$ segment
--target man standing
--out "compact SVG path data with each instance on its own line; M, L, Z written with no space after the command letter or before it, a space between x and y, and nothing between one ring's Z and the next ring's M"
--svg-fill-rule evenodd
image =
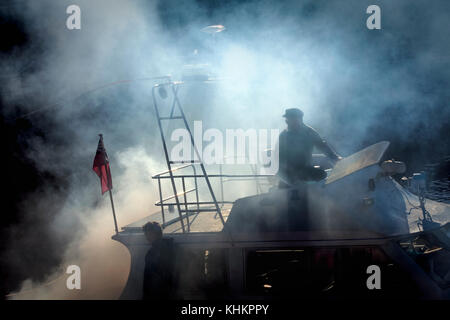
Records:
M318 181L326 178L326 172L322 169L314 168L312 164L312 152L314 147L321 151L334 162L343 158L336 154L314 129L308 126L303 123L303 112L297 108L286 109L284 116L287 124L287 129L282 132L279 137L279 168L278 175L280 179L280 187L285 188L299 181Z
M145 265L143 289L143 300L163 300L170 299L172 295L173 280L172 276L173 272L173 246L171 240L162 238L162 229L159 223L155 222L148 222L143 227L144 234L151 246L145 257Z

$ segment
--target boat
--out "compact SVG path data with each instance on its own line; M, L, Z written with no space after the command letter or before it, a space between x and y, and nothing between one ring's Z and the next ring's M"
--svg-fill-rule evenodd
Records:
M129 250L131 258L130 273L120 299L142 299L145 256L150 248L141 226L150 221L159 222L163 229L163 240L171 243L173 250L174 299L266 299L270 300L308 298L331 299L354 298L381 299L450 299L450 204L429 200L420 194L413 194L393 177L405 170L403 164L384 159L390 142L381 141L344 158L326 169L327 177L322 181L302 183L285 188L278 188L272 176L256 174L254 170L248 174L228 174L208 172L200 159L180 162L170 160L162 124L166 120L181 120L190 132L188 122L177 94L183 83L167 80L153 86L153 103L157 117L168 169L153 176L159 187L158 211L142 219L125 226L112 239L121 243ZM224 179L245 179L255 182L257 194L226 201L223 197ZM204 191L210 200L200 201L198 182L202 180L207 187ZM160 113L160 104L165 98L171 107L167 116ZM164 198L162 190L162 183L169 183L172 193ZM186 187L188 179L194 187L190 189ZM316 154L315 159L320 162L323 157ZM193 146L198 156L198 151L192 138Z

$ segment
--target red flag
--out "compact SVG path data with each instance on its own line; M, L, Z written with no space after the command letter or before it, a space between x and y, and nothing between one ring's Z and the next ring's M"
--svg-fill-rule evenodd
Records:
M100 133L100 137L93 165L93 169L99 177L101 182L102 195L107 191L112 190L112 183L111 174L110 170L108 157L103 143L103 137Z

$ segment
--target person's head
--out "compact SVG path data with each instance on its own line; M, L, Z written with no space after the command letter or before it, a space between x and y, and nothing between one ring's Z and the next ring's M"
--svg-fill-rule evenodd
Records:
M148 222L143 226L143 230L146 237L149 242L152 243L156 240L158 240L162 238L162 229L161 225L157 222Z
M285 114L282 116L286 119L285 120L289 130L289 128L293 128L300 127L303 123L303 113L300 109L296 108L289 108L291 109L286 109Z

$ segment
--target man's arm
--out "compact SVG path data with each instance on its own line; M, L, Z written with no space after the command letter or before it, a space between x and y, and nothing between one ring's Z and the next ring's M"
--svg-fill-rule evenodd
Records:
M315 130L311 128L311 130L313 137L315 147L325 154L328 157L333 161L337 161L342 159L342 157L335 152L328 144Z

